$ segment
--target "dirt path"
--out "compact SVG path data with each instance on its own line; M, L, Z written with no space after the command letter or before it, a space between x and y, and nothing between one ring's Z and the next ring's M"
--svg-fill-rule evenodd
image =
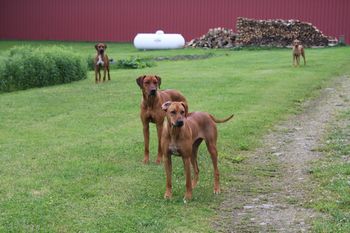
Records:
M335 120L335 114L341 110L350 108L350 77L340 77L328 88L323 89L319 98L305 103L303 107L304 111L300 114L293 116L287 121L280 125L264 139L264 146L251 155L245 165L253 169L265 169L264 177L259 177L256 172L251 174L248 168L240 174L246 181L242 187L233 187L227 194L227 199L223 202L218 211L220 218L214 225L215 229L221 232L308 232L310 228L310 221L318 214L304 207L307 202L311 201L308 197L308 192L313 186L309 178L309 171L310 162L318 158L322 154L316 149L322 146L322 140L326 132L326 128L329 123Z

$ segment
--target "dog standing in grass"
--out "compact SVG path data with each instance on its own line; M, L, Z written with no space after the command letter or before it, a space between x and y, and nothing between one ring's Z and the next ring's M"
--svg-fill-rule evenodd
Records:
M106 72L108 75L108 80L111 80L109 70L109 59L105 51L107 49L107 45L102 43L99 43L95 45L95 48L97 52L97 56L96 54L94 65L95 63L95 83L101 82L101 73L100 71L103 66L103 81L105 81L106 77Z
M187 104L183 102L174 102L168 101L162 104L162 108L166 113L167 122L164 125L162 136L161 147L166 175L166 191L164 195L165 199L170 199L172 196L172 155L176 155L181 156L184 166L186 181L186 192L183 200L188 200L192 198L192 189L196 186L199 179L199 171L197 159L198 148L202 141L205 141L207 148L212 160L214 171L214 193L219 195L220 191L219 176L217 145L217 132L216 123L223 123L231 119L233 115L221 120L214 117L210 114L205 112L195 112L189 113ZM194 171L193 179L191 183L191 164Z
M301 42L297 39L293 41L293 47L292 51L293 59L293 65L295 66L299 66L300 64L300 56L302 56L304 61L304 65L306 65L305 55L304 48L301 44Z
M149 123L154 123L156 124L158 140L158 151L156 163L160 164L162 160L161 145L161 137L163 129L163 124L166 113L161 108L162 104L168 101L181 101L186 103L186 98L179 92L175 90L159 90L161 83L161 78L156 75L144 75L137 78L136 82L142 91L142 98L140 108L140 117L143 125L144 145L144 158L143 162L146 164L149 163Z

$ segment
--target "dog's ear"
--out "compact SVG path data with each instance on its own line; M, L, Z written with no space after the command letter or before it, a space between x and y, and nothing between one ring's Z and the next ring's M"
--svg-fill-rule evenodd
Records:
M169 101L166 101L168 102L163 103L161 107L163 111L164 110L166 112L171 104L173 102Z
M160 77L156 75L157 76L155 76L158 81L158 88L160 88L161 82L161 77Z
M105 43L104 45L105 49L107 49L107 45Z
M188 115L188 106L186 102L181 102L181 105L184 107L185 111L185 117L189 116Z
M96 50L98 50L98 44L96 44L95 47Z
M146 76L147 75L143 75L143 76L138 77L136 80L137 85L142 89L143 85L143 81Z

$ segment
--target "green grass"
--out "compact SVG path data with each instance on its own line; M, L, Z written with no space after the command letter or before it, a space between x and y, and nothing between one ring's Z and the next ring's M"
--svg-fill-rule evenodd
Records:
M338 119L343 122L348 123L342 126L332 125L330 133L326 140L326 145L322 150L326 155L324 158L314 164L312 176L315 182L319 184L313 193L313 200L312 207L324 214L324 216L317 219L314 224L314 232L343 232L345 233L350 232L350 165L349 161L350 149L350 128L349 124L350 120L350 111L346 111L339 116Z
M165 178L163 167L154 164L157 149L155 126L151 126L151 165L143 165L143 140L141 123L139 117L140 90L135 81L138 76L145 74L156 74L162 77L162 88L178 89L186 96L192 111L207 111L219 118L235 113L234 120L218 126L219 135L218 146L222 188L225 193L232 185L244 185L244 181L234 180L237 168L244 166L244 157L260 143L261 136L277 122L299 111L300 103L306 99L317 95L317 91L335 77L350 73L350 48L316 49L306 49L307 67L295 68L291 66L291 52L285 49L252 51L210 50L192 49L161 51L137 51L129 44L117 44L109 43L107 53L116 60L132 56L149 57L215 53L210 59L157 62L157 66L138 70L124 70L116 69L111 72L112 81L94 85L94 72L89 72L88 79L64 85L0 94L0 232L194 232L212 232L211 222L215 217L215 209L220 203L224 195L213 196L213 176L211 160L203 145L199 150L200 181L193 194L193 200L185 205L182 200L185 189L182 161L178 158L173 159L173 199L169 201L164 200ZM93 43L26 42L1 41L0 47L1 52L17 44L48 45L59 44L69 46L72 50L85 56L95 54Z

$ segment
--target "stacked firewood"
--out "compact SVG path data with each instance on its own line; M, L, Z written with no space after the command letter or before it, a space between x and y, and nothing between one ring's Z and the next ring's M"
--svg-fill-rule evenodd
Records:
M238 37L235 43L245 46L264 46L283 47L290 46L295 38L296 39L300 40L304 46L308 47L315 46L327 46L329 41L327 36L326 36L314 26L310 23L304 22L297 20L257 20L238 17L237 22L237 27Z
M207 33L199 38L194 39L187 43L186 47L191 47L212 48L231 48L235 46L236 34L230 29L218 27L219 28L214 28L209 30L208 33Z

